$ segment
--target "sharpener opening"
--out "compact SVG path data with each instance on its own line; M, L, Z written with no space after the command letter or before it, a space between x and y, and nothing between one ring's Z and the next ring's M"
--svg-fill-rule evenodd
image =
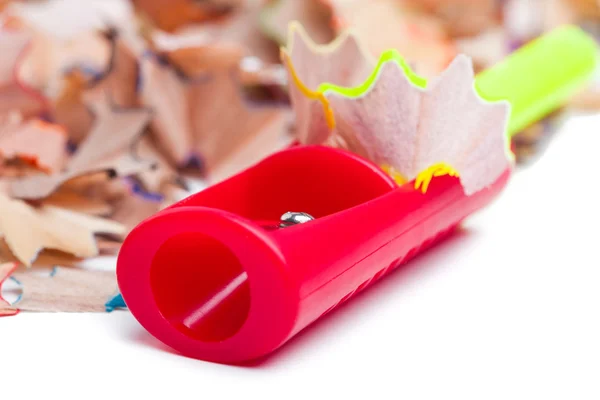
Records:
M223 341L237 333L247 319L250 307L250 289L247 274L238 259L227 246L212 237L199 233L183 233L168 239L158 250L151 265L150 280L155 301L163 317L184 334L200 341L211 342Z

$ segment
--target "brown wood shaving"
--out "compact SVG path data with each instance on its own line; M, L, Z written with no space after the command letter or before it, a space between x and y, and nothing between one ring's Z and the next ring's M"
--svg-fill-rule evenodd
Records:
M25 270L19 269L12 273L12 277L18 282L22 289L21 298L14 304L10 305L0 300L0 315L4 313L17 312L17 310L42 312L105 312L105 302L117 291L116 277L113 272L98 271L65 267L56 267L51 270L42 271L36 270ZM2 266L0 266L0 273L2 273ZM3 267L5 274L7 268Z
M119 223L51 206L32 207L23 201L9 198L4 195L0 195L0 234L19 261L26 265L31 265L35 260L42 249L46 248L64 251L79 257L91 257L99 255L94 236L95 233L105 233L122 236L126 233L125 227Z

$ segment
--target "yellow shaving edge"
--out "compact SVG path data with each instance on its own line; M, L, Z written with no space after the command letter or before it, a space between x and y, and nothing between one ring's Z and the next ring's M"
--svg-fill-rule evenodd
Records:
M298 75L289 54L292 52L294 44L294 33L297 33L313 53L326 54L335 52L345 41L351 38L355 40L360 52L371 64L375 65L375 61L364 45L352 29L347 29L340 33L332 42L325 44L318 44L313 41L299 21L291 21L288 26L288 42L287 46L281 48L280 57L287 67L295 86L300 90L303 95L310 99L319 101L322 105L328 127L333 130L336 125L334 114L329 102L325 95L324 90L320 87L316 90L311 89L305 85Z
M332 130L335 128L335 120L333 112L329 102L323 93L309 89L299 78L291 60L289 56L286 52L282 51L281 56L284 62L288 66L288 70L296 87L300 90L303 95L310 99L319 101L322 105L328 127Z
M453 177L459 177L459 173L455 169L449 165L445 163L438 163L429 167L423 171L418 174L415 180L414 188L417 190L421 189L422 193L425 194L433 177L439 177L445 175L449 175Z
M405 177L398 172L395 168L386 164L384 164L379 167L383 170L383 171L393 178L396 183L401 186L402 185L406 184L408 181Z
M297 21L291 21L288 27L288 46L290 53L293 48L294 42L294 37L293 33L296 32L301 36L305 44L315 53L325 54L332 53L338 49L346 40L351 39L355 41L362 56L370 63L374 65L376 60L373 57L359 37L352 28L346 29L334 38L331 42L324 44L318 44L314 42L302 25Z

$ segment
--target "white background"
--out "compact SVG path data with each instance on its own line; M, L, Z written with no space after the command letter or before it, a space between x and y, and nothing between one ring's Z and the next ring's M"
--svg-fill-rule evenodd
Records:
M556 137L542 159L531 167L517 171L505 192L490 207L469 219L460 233L362 293L322 321L306 330L267 360L250 367L232 367L188 359L174 353L147 334L127 311L104 314L22 314L9 318L0 318L0 399L53 399L138 398L163 396L167 399L259 398L264 399L314 398L339 398L349 395L378 399L600 399L600 193L599 189L600 117L572 118ZM99 262L110 269L115 261L107 258Z

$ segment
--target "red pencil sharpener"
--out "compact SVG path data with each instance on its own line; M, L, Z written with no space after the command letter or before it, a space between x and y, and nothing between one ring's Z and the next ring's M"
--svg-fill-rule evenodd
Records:
M493 185L470 196L465 195L458 179L448 176L434 178L426 194L414 189L414 182L399 186L377 166L354 154L324 146L297 146L275 154L235 176L183 200L149 218L134 229L126 239L119 254L117 272L119 285L125 301L133 315L152 335L186 356L220 363L237 363L268 355L314 321L448 234L466 217L489 203L507 183L511 172L507 170ZM280 217L289 211L306 213L315 218L304 223L280 225Z

